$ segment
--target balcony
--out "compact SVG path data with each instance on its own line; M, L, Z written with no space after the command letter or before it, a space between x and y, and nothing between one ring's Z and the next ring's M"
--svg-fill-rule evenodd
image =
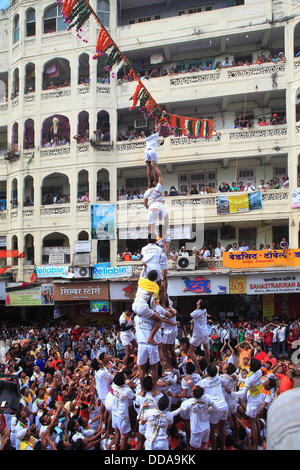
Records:
M67 97L71 96L71 88L69 87L64 87L66 88L61 88L48 90L41 93L41 102L46 101L59 100L63 98L67 98Z
M40 215L43 216L61 216L69 215L70 213L70 204L68 205L64 205L59 204L55 205L51 205L43 206L40 209Z
M202 99L211 97L224 96L232 96L254 91L258 88L260 92L264 92L272 90L272 74L277 73L277 85L279 90L285 88L285 74L286 66L284 62L276 64L269 63L239 67L233 67L210 71L187 73L181 73L174 75L152 78L144 81L145 86L155 97L158 103L175 103ZM117 87L118 108L127 108L136 86L136 82L124 82Z
M280 146L282 152L284 147L288 145L287 136L287 125L279 126L269 126L246 129L248 128L233 130L223 130L216 133L209 139L203 138L199 138L195 139L184 136L180 137L168 137L161 141L158 150L158 155L159 163L162 164L181 162L198 162L200 154L202 161L217 158L221 151L223 158L231 158L234 145L234 152L237 152L240 156L249 157L257 155L259 145L260 152L269 153L272 147ZM119 167L125 167L138 166L144 163L143 152L145 147L145 143L143 139L128 141L118 141L116 145L117 155L117 162ZM297 129L297 135L300 136L300 125Z
M217 9L194 14L180 16L166 17L157 20L129 25L119 26L117 33L118 33L117 42L121 50L126 51L137 49L137 38L139 38L139 44L143 47L153 47L157 46L157 36L159 33L160 44L172 44L180 42L185 42L198 39L200 33L210 34L221 29L224 31L231 29L244 27L246 29L250 23L257 25L263 24L269 16L269 2L262 2L258 0L245 0L245 5ZM141 16L145 13L141 11ZM123 10L125 5L122 5Z
M286 219L289 200L289 191L283 190L268 190L262 193L262 209L244 213L226 214L218 215L216 211L216 196L232 195L232 193L221 193L187 196L180 196L164 198L164 204L169 216L174 218L174 222L180 220L187 224L196 223L210 223L245 220L262 220L270 218L274 219L274 213L276 213L276 219ZM139 226L147 226L147 211L145 208L143 200L139 201L135 200L119 201L117 204L117 220L118 228L134 227ZM244 193L234 193L238 195Z
M6 224L7 218L7 212L5 211L1 211L0 214L0 225Z
M29 93L24 95L24 105L30 105L34 103L35 103L36 97L35 93Z
M48 158L52 159L59 158L67 156L69 156L71 152L70 147L70 145L66 146L59 146L52 148L54 147L45 147L41 148L40 153L41 159L45 159Z

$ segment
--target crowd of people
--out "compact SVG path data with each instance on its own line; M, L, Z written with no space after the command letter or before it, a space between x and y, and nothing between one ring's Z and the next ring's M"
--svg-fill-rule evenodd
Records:
M42 139L42 147L54 147L61 146L70 145L70 141L68 137L67 136L63 136L53 135L53 137L49 136Z
M56 193L58 194L49 193L42 195L42 205L62 204L66 204L70 203L70 195L68 194Z
M225 57L224 61L219 60L213 61L209 60L204 62L186 65L171 66L167 71L166 67L161 69L156 67L151 70L146 70L142 72L137 72L137 76L142 80L148 80L154 78L168 76L173 76L177 74L188 73L193 73L217 70L221 70L223 68L239 67L264 64L265 63L272 63L285 62L286 60L283 52L277 53L270 53L268 57L264 54L258 55L254 62L250 57L246 58L237 58L231 61L229 57ZM129 81L133 81L133 77L129 74L125 74L119 78L118 83L121 84Z
M247 242L243 241L239 244L238 242L229 243L224 247L221 242L217 242L216 244L209 242L204 243L201 249L195 245L191 250L183 246L177 251L173 247L168 254L168 260L175 262L181 257L196 257L196 268L204 267L203 266L202 260L217 259L223 258L223 252L253 251L270 250L268 251L279 250L287 250L289 247L286 237L282 237L281 242L272 242L272 244L265 244L261 243L258 245L254 243L248 246ZM142 261L141 249L137 249L132 252L126 247L125 249L118 252L118 262Z
M279 116L275 113L273 113L270 118L270 120L269 120L264 116L257 119L257 125L258 127L262 127L272 125L285 125L287 122L286 117L285 115ZM239 129L250 128L255 127L253 119L247 119L247 118L240 115L240 116L235 119L233 129Z
M266 428L269 406L281 394L295 386L295 368L291 362L294 341L300 338L300 321L286 322L275 320L269 323L259 320L249 321L213 320L207 313L205 304L199 301L195 312L175 323L174 344L166 345L166 337L170 336L166 324L158 342L157 376L147 368L141 384L135 348L123 347L124 335L135 330L124 327L133 314L129 308L121 315L119 325L115 324L110 327L74 326L68 321L25 325L0 325L0 363L2 380L17 380L20 387L20 408L16 410L0 409L0 450L114 450L167 449L171 450L196 449L222 449L227 450L266 449ZM205 331L207 335L207 349L197 345L196 339ZM127 319L124 324L121 318L125 315ZM205 357L208 350L209 360Z
M263 191L278 189L289 189L289 177L285 175L281 177L274 177L266 181L263 179L260 180L258 185L256 185L250 181L246 181L246 184L242 181L237 182L233 181L231 185L226 182L222 182L219 186L217 192L214 186L210 185L191 185L190 190L178 191L173 184L170 188L169 191L165 190L163 196L168 197L198 195L229 192L251 192L259 190L265 192ZM127 190L123 187L122 189L117 191L117 200L134 200L143 199L146 191L146 188L134 190L133 191Z

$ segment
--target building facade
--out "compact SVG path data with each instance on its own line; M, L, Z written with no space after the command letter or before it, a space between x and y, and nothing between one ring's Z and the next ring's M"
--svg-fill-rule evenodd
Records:
M164 177L164 190L177 189L179 195L166 197L165 202L171 214L171 224L176 226L184 221L191 229L190 239L179 238L171 243L177 251L183 241L189 249L207 244L223 244L271 245L286 236L291 248L299 248L300 211L291 204L291 189L297 189L300 146L300 3L296 0L189 0L183 9L180 0L110 0L90 0L91 5L122 51L145 80L145 85L159 104L172 113L213 120L214 132L210 139L168 136L162 140L158 150L159 164ZM25 258L1 258L2 266L12 266L5 274L8 280L18 282L28 281L34 267L49 264L74 266L75 241L90 240L90 205L109 201L117 207L117 238L109 241L92 240L90 256L85 259L86 266L109 261L113 267L118 264L117 253L128 247L132 251L146 242L137 238L130 240L126 229L147 225L143 201L123 199L122 194L143 192L146 185L143 138L132 138L153 122L138 111L128 111L136 84L127 80L126 69L113 78L105 71L103 58L93 60L98 29L92 26L84 31L87 44L67 30L60 13L60 7L48 0L14 0L8 10L0 11L0 147L0 229L1 249L25 251ZM288 184L267 188L262 193L262 210L219 215L216 211L216 199L221 183L248 182L256 188L262 179L266 183L276 177L280 181L288 175ZM215 260L214 268L224 272L221 260ZM235 125L241 115L244 126ZM193 185L199 194L189 195ZM215 193L207 193L204 188L215 188ZM260 126L263 117L269 125Z

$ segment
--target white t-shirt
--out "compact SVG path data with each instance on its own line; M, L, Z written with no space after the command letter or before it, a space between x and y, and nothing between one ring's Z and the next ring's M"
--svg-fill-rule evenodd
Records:
M119 386L113 383L112 385L113 395L112 414L127 421L129 420L128 406L130 406L130 402L134 399L135 395L129 386L125 385Z
M161 202L162 204L163 198L163 189L161 184L159 183L153 188L151 188L146 191L144 195L144 199L148 199L148 206L150 207L152 203L157 202Z
M213 400L215 404L218 409L222 409L226 407L227 405L224 395L220 378L217 374L215 377L207 377L201 380L198 384L201 387L205 389L205 393L207 393Z
M162 249L157 245L154 243L150 243L143 247L141 251L142 257L143 262L145 262L147 266L147 271L155 270L159 272L161 269L160 261L162 253Z
M136 339L138 344L149 344L147 341L149 337L155 322L153 320L144 318L138 315L135 316L135 321ZM161 341L161 333L157 332L154 337L154 340L159 344Z
M157 145L159 137L159 133L155 133L150 136L145 138L146 146L146 152L151 151L156 151L157 147Z
M183 390L187 390L187 398L191 398L192 396L192 391L190 386L183 377L181 386ZM189 377L193 385L197 384L201 379L201 378L200 374L196 373L193 373L189 375Z
M133 326L133 323L132 318L131 316L127 322L127 320L125 316L125 313L122 313L119 318L119 322L120 326L125 325L125 327ZM128 329L127 331L129 331Z
M151 409L144 412L144 418L146 422L145 438L151 441L154 437L156 433L155 441L160 440L168 440L167 428L172 425L173 421L173 416L171 412L165 412L167 411L162 412L156 409Z
M193 333L193 337L195 337L203 335L208 335L207 322L207 313L206 309L197 309L199 310L194 310L190 315L194 321Z
M209 411L214 405L212 398L205 394L199 399L191 398L184 401L181 405L180 409L184 412L189 412L190 421L191 433L199 433L204 431L210 427L209 420Z
M107 395L109 391L110 387L111 380L113 379L113 375L105 368L104 368L95 372L95 376L96 388L99 399L104 403Z

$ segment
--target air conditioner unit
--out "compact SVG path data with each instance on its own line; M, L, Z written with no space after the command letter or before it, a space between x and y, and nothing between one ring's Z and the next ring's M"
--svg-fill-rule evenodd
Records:
M195 270L196 268L195 261L195 257L188 257L182 256L178 258L177 263L177 270Z
M90 275L90 268L88 267L74 267L74 279L88 278L92 277Z

